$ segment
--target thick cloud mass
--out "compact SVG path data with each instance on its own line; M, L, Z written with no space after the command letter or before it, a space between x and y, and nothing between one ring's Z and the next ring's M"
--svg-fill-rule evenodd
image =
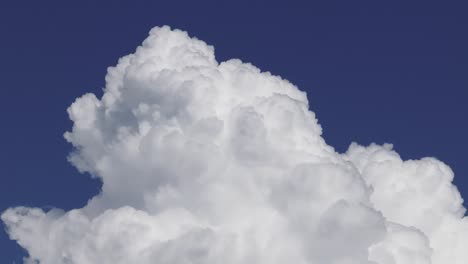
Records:
M468 225L459 191L452 185L453 173L444 163L432 158L403 161L390 145L371 145L366 147L353 143L345 154L338 153L321 138L321 128L309 107L306 95L289 82L236 59L220 63L215 60L213 47L178 30L163 27L154 29L135 53L121 58L116 66L109 68L103 97L99 99L93 94L87 94L77 99L67 110L74 125L64 136L76 149L68 158L78 169L102 180L102 191L83 208L65 212L57 209L46 212L36 208L12 208L1 214L10 236L29 252L26 263L61 264L120 263L197 264L282 264L286 263L301 264L468 264Z

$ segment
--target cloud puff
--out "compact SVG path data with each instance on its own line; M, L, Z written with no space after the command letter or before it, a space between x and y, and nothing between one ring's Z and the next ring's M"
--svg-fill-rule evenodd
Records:
M30 253L24 263L62 264L119 263L201 264L244 263L397 264L463 264L468 262L468 226L459 192L452 183L453 173L444 163L432 158L403 161L390 145L371 145L366 147L353 143L345 154L338 153L321 138L322 131L314 113L310 111L306 94L287 81L236 59L220 63L215 60L214 48L184 32L156 26L135 53L121 58L116 66L108 69L104 94L100 99L93 94L86 94L76 100L68 110L74 128L64 136L75 148L68 158L76 168L102 180L102 192L82 208L66 212L56 209L45 212L41 209L20 207L8 209L1 215L10 236Z

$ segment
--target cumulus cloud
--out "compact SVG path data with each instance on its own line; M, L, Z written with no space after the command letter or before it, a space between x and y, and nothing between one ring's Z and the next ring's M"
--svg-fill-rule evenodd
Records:
M306 94L286 80L235 59L219 63L214 57L214 48L182 31L172 30L168 26L151 29L149 36L133 54L121 58L116 66L109 68L103 98L88 93L76 100L67 110L74 127L64 136L75 148L68 159L78 169L102 180L102 191L83 208L67 211L20 207L8 209L1 215L10 237L29 252L24 263L58 264L123 263L194 264L245 263L344 264L464 264L468 262L468 225L460 194L452 183L454 173L444 163L432 158L405 161L388 145L361 146L353 142L346 153L338 153L323 140L321 128L314 113L310 111Z

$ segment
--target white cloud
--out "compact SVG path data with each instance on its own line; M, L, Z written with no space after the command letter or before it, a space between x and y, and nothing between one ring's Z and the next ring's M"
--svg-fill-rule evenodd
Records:
M309 107L306 95L289 82L235 59L220 63L215 60L213 48L181 31L162 27L154 29L135 53L121 58L117 66L109 68L103 98L88 93L77 99L68 110L74 128L64 136L76 149L68 158L78 169L101 179L103 183L101 194L91 199L85 207L67 212L56 210L45 212L36 208L12 208L1 214L10 236L29 252L26 263L60 264L120 263L203 264L238 263L403 264L463 264L468 262L468 226L459 192L452 183L453 173L445 164L432 158L403 161L390 145L364 147L353 143L345 154L336 153L321 137L321 128Z

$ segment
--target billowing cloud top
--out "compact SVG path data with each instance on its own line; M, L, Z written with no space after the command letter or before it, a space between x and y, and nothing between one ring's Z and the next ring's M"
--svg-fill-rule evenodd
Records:
M220 63L215 60L213 47L190 36L186 32L158 26L134 53L120 59L117 66L109 68L103 97L99 99L93 94L87 94L77 99L67 110L74 125L64 136L76 149L68 158L78 169L102 180L102 192L90 200L84 208L64 212L57 209L46 212L40 209L20 207L8 209L1 215L10 236L30 253L24 263L61 264L122 263L157 264L254 264L378 264L468 264L468 225L459 193L452 183L453 172L441 162L432 158L403 161L390 145L364 147L353 143L345 154L336 153L321 137L321 128L309 107L306 95L289 82L236 59Z

